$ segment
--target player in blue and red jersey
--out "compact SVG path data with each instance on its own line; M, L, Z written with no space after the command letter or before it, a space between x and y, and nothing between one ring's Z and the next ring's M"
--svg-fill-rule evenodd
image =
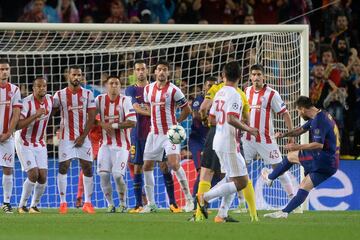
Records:
M308 173L300 184L299 189L296 195L283 210L273 213L265 214L264 217L279 218L287 218L288 214L303 203L311 190L329 178L336 173L339 164L340 138L339 131L334 119L330 114L315 107L309 98L301 95L296 102L296 107L299 114L303 119L309 121L309 123L283 134L281 134L277 137L293 137L298 136L308 131L310 132L311 139L309 144L290 144L286 146L286 149L290 151L311 151L313 160L312 159L311 170L307 165Z

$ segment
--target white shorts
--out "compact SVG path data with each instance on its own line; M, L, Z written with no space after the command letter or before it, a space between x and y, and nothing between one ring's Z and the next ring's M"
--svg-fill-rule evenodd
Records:
M219 159L222 171L229 177L236 177L248 175L246 164L244 159L240 153L231 153L215 151Z
M143 156L144 161L149 160L161 161L163 158L163 154L165 149L165 151L166 155L175 154L180 154L181 146L180 144L172 144L166 135L157 135L151 132L150 132L147 137L146 144L145 143L144 158Z
M64 162L64 161L76 158L79 159L92 162L93 161L92 154L92 149L90 140L86 137L84 142L82 146L80 147L75 147L74 145L74 141L66 140L60 140L59 147L59 162Z
M14 138L12 137L10 137L7 141L3 142L0 143L0 166L14 168L15 164L15 153Z
M114 147L110 145L102 145L99 150L98 154L97 165L97 173L102 172L119 173L125 176L126 169L127 163L129 156L129 151L124 148Z
M243 145L244 155L246 162L250 162L254 159L255 159L258 153L263 160L264 160L265 164L271 164L269 165L277 164L281 162L282 162L282 156L277 143L266 144L262 143L252 142L254 141L243 140Z
M48 161L47 148L45 147L33 147L25 146L16 142L15 147L16 147L16 151L21 164L22 171L26 172L31 169L36 167L40 169L48 169Z

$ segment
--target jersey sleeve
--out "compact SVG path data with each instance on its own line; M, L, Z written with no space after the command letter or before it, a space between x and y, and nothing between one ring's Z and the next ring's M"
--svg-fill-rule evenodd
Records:
M148 86L145 86L143 94L145 104L146 103L150 103L149 98L148 100L149 95L149 91L150 85L146 85Z
M196 97L198 98L195 98L191 105L193 111L199 111L200 109L201 104L203 101L201 97Z
M218 91L218 85L216 84L214 84L207 92L205 96L205 99L210 99L210 100L214 99L215 96L217 91Z
M285 104L281 98L280 94L276 91L271 102L271 107L275 113L280 114L281 114L287 111L286 105Z
M60 106L60 93L61 92L57 91L54 96L53 99L53 108L59 108Z
M100 111L100 102L101 96L97 96L95 99L95 103L96 109L99 114Z
M90 109L96 109L95 101L93 93L90 91L88 93L88 98L87 107L88 111Z
M250 111L250 106L245 93L242 90L240 93L243 109L242 107L242 112L245 113Z
M209 111L209 116L211 116L215 117L216 105L215 107L216 103L214 101Z
M240 117L240 115L242 108L242 104L241 97L237 94L233 94L231 98L228 99L227 108L225 110L228 116L229 115L235 115L236 117Z
M307 131L309 131L311 128L311 124L312 120L308 120L306 123L301 126L301 128Z
M179 88L175 88L176 90L176 91L174 95L174 100L177 106L181 108L185 107L188 103L188 102L185 96Z
M132 103L130 97L125 97L124 104L125 119L128 120L136 122L136 113L132 105Z
M134 86L131 86L127 87L125 91L125 95L129 97L131 101L132 104L138 103L137 99L135 95L135 90Z
M326 124L323 124L324 120L324 118L322 114L321 116L317 116L316 118L312 120L312 135L313 141L319 143L324 144L325 140L326 132L327 134Z
M28 117L29 111L28 102L23 102L22 107L20 114L20 119L24 119Z
M14 107L16 107L21 109L23 105L22 102L21 96L19 88L18 87L14 94L12 98L11 97L11 101L12 107L16 108Z

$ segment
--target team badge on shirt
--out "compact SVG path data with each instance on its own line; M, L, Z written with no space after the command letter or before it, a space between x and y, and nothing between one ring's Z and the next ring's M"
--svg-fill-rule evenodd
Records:
M233 109L236 110L240 107L239 106L237 103L233 103L232 106Z

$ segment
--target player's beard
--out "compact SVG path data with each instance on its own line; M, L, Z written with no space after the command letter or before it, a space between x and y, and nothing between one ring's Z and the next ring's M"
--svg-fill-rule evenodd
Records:
M78 80L74 80L70 81L70 84L74 87L76 87L80 85L80 81Z

